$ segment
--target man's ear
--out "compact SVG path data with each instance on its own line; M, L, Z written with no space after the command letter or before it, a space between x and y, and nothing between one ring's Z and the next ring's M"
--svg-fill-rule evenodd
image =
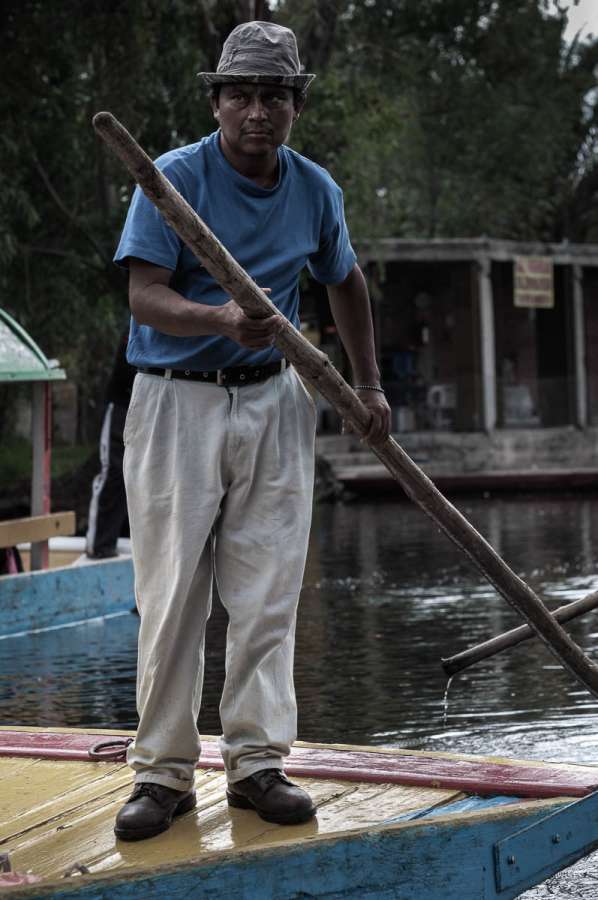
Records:
M293 121L295 122L299 117L305 105L306 99L304 96L303 98L294 101L294 106Z
M213 99L212 98L210 102L212 110L213 116L217 121L219 118L219 109L217 101Z

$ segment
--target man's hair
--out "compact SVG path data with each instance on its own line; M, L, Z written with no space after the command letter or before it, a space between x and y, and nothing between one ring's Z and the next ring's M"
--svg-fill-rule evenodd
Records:
M293 95L294 106L297 107L301 105L305 102L307 95L307 91L295 88L291 88ZM217 83L215 84L211 84L208 89L208 99L215 102L218 105L220 93L220 89L222 88L222 84Z

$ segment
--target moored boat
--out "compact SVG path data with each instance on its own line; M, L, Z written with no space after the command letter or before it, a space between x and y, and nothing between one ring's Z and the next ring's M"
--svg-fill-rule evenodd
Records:
M75 624L89 619L126 613L135 609L133 564L129 554L103 560L94 560L81 565L74 564L35 571L0 576L0 639L32 632Z
M127 612L135 608L132 560L125 547L121 556L107 560L88 560L88 566L67 565L82 555L85 539L72 537L76 527L74 511L51 511L51 486L52 384L65 380L66 374L55 360L48 359L32 338L13 318L0 308L0 384L30 384L33 392L32 417L31 515L25 518L0 521L0 554L2 561L0 580L0 638L79 622L87 619ZM21 560L17 548L22 549L26 571L19 571Z
M130 792L131 774L121 755L130 733L0 728L0 775L4 799L0 830L0 849L14 873L2 876L15 882L26 876L36 882L10 887L10 897L57 898L227 898L399 898L403 900L467 900L513 898L593 850L598 844L598 769L591 767L375 748L296 744L285 771L310 792L318 807L317 818L300 826L275 826L260 819L254 812L228 808L218 743L206 737L196 777L198 807L177 819L169 831L152 839L132 844L117 841L112 830L115 813Z

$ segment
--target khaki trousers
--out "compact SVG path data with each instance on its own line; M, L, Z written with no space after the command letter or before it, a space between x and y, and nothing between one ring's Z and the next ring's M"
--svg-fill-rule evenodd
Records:
M148 781L185 791L191 786L201 747L197 725L203 682L205 628L210 613L213 578L229 616L225 680L220 709L222 728L221 748L229 781L234 783L265 767L280 767L296 736L296 706L293 679L293 655L297 604L304 570L312 508L315 421L315 406L293 367L263 382L233 388L144 374L137 374L124 432L125 450L124 467L140 623L137 682L138 730L127 757L139 781Z

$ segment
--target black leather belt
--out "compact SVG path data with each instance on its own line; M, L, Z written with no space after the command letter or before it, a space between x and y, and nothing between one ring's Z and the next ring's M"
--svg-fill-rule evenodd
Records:
M240 366L208 371L200 371L168 369L153 367L139 367L138 371L145 374L157 375L168 379L172 378L210 383L214 383L225 386L240 386L263 381L274 375L284 371L288 365L286 358L276 362L255 366Z

